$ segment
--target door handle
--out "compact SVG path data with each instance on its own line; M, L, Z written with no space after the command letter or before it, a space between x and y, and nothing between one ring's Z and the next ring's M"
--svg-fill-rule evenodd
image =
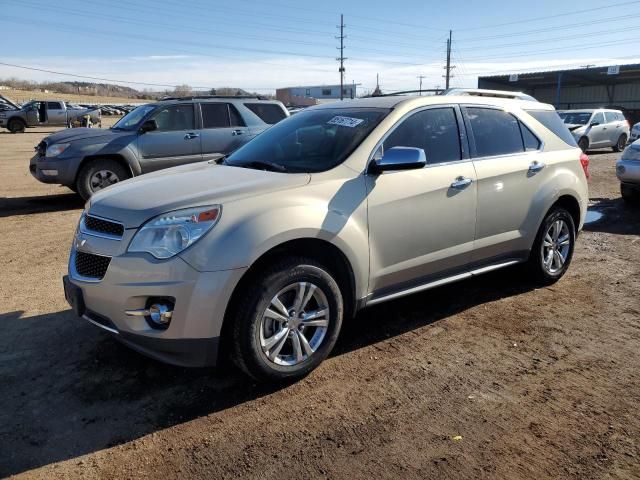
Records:
M465 188L472 183L473 180L471 178L467 178L462 176L459 176L451 183L450 187L456 189L463 189Z
M542 170L546 165L545 163L537 161L533 161L530 165L528 169L528 171L532 173L536 173Z
M232 133L233 136L242 135L244 134L244 132L243 130L235 129L237 130L233 130Z
M199 135L194 133L186 133L184 137L185 140L194 139L199 137Z

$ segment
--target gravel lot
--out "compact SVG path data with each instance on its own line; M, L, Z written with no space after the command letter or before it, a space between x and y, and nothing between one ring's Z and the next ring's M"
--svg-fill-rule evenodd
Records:
M568 275L553 287L538 289L520 278L516 270L495 273L369 309L345 326L335 354L309 377L293 385L275 388L252 385L235 372L222 369L185 370L157 363L126 349L98 329L74 317L64 300L61 281L82 202L65 188L40 184L27 172L34 145L52 129L31 129L19 136L0 131L0 231L4 233L0 258L0 475L30 478L84 477L95 478L385 478L640 478L640 209L623 206L614 172L615 153L592 153L591 207L605 216L584 228Z

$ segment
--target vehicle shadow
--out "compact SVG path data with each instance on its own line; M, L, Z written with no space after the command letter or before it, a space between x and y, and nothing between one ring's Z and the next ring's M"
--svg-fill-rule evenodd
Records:
M257 385L229 367L214 369L188 369L169 366L146 358L121 345L107 334L77 318L69 311L23 318L20 311L0 315L0 396L3 400L0 416L0 475L7 476L128 442L153 432L243 404L287 387L287 385ZM333 355L338 356L423 327L480 304L529 291L536 286L521 280L514 280L515 270L505 271L415 295L364 310L353 321L347 321Z
M640 235L640 206L636 205L631 205L626 202L620 197L616 198L592 198L590 202L594 202L589 207L589 212L597 212L603 215L600 218L584 225L583 230L591 232L598 232L623 235Z
M79 209L83 208L84 202L79 196L73 193L66 194L48 195L27 197L0 197L0 218L18 215L25 215L66 211Z

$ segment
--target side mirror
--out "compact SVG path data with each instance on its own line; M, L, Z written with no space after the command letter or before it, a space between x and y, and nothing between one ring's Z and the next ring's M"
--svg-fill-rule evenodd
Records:
M406 170L423 168L426 164L426 155L423 149L411 147L393 147L384 153L383 157L373 161L370 165L370 171L373 173L380 173L386 171Z
M140 133L144 133L156 130L158 129L158 126L156 121L152 119L148 120L146 120L140 127L139 129Z
M590 125L591 127L600 125L600 123L596 121L594 121L590 123Z

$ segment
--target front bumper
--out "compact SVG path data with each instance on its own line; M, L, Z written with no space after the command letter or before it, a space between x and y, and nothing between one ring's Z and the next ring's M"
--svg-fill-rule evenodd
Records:
M619 180L624 183L635 184L640 185L640 160L619 160L616 164L616 175Z
M67 159L62 160L54 158L47 158L37 153L30 160L29 170L33 177L43 183L61 184L67 186L73 186L75 182L76 171L75 166L76 162L72 162Z
M125 245L129 242L103 239L93 239L88 235L78 234L72 248L69 265L69 274L65 279L65 296L79 316L114 335L119 341L148 356L170 364L194 367L216 365L219 340L226 308L234 288L246 269L240 269L212 272L199 272L178 256L160 262L145 254L141 255L124 254L113 256L102 280L91 280L78 274L75 269L75 255L78 248L87 253L96 253L96 249L108 242ZM127 315L124 311L144 309L151 298L168 298L176 299L170 325L165 330L153 328L145 317ZM80 292L76 294L81 300L71 298L73 289Z

